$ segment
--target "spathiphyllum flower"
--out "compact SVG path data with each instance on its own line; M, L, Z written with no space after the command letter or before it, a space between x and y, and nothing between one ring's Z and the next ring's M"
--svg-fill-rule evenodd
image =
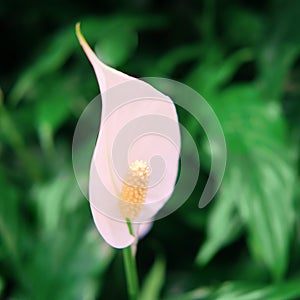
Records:
M76 33L82 47L93 67L100 87L102 106L100 128L90 167L89 188L89 199L94 220L98 230L107 243L116 248L124 248L136 242L137 238L146 233L149 229L158 211L162 209L174 190L178 169L178 164L180 148L180 137L178 120L174 104L169 97L164 95L145 82L122 73L102 63L92 50L81 33L79 24L76 25Z

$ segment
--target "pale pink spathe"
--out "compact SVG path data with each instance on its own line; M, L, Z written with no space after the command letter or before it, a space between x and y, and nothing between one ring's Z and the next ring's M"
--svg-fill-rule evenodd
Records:
M115 70L102 63L91 49L80 32L79 24L75 29L79 40L96 73L102 98L102 104L101 123L99 133L90 167L89 190L89 198L94 221L98 230L107 243L116 248L124 248L134 243L137 237L146 234L151 226L151 220L170 197L174 189L178 168L178 163L180 148L180 136L177 116L174 104L169 98L162 94L146 83ZM120 211L119 204L119 198L124 181L124 177L130 163L136 160L142 160L150 164L153 157L160 157L163 163L161 167L161 174L155 179L154 172L150 178L149 185L144 205L140 213L132 222L134 236L130 234L128 227ZM142 129L156 130L155 126L162 127L162 134L142 135ZM135 141L134 133L139 136ZM168 139L170 131L172 136ZM134 124L132 128L128 125Z

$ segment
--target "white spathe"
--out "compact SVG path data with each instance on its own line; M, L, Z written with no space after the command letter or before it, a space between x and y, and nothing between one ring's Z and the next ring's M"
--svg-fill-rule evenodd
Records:
M144 82L113 69L101 62L97 57L81 34L79 24L76 24L76 33L82 47L93 67L96 74L101 94L102 101L101 122L99 132L90 167L89 190L89 200L94 221L98 230L107 243L116 248L124 248L134 243L137 238L147 233L151 226L151 222L158 211L162 208L173 192L177 176L180 147L180 133L176 109L171 99ZM130 164L138 159L147 162L151 169L147 191L141 210L135 218L131 220L134 236L130 234L127 223L120 209L120 196L126 173Z

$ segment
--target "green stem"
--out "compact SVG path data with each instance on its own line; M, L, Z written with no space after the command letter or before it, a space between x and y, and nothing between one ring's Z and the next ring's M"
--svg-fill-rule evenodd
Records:
M127 282L127 286L129 298L131 300L137 300L138 298L139 287L138 284L138 278L136 264L135 258L132 251L132 247L130 246L123 249L123 255L125 271ZM130 220L126 220L130 232L132 232L132 228Z

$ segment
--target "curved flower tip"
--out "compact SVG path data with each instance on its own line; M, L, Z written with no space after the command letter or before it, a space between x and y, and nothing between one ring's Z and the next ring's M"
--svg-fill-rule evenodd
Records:
M82 35L79 21L76 25L76 34L79 41L84 51L93 67L96 74L100 89L102 93L106 92L106 91L114 86L124 82L133 78L116 70L108 66L101 62L90 47L83 35Z
M76 26L76 34L82 47L93 67L97 77L102 97L102 107L100 128L90 167L89 190L89 198L94 221L98 230L108 244L116 248L124 248L136 242L137 238L146 234L149 230L157 212L162 208L173 192L177 176L180 147L180 136L178 120L174 103L167 97L146 83L115 70L107 66L99 60L86 41L80 31L79 22Z

